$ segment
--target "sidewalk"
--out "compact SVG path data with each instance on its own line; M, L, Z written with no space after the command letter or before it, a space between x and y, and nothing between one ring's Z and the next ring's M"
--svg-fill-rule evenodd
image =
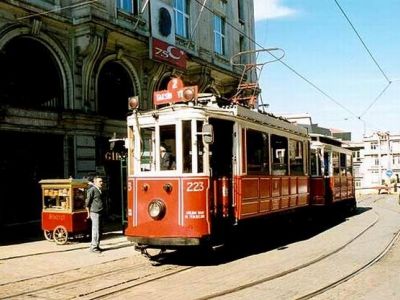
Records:
M142 259L140 254L122 233L122 229L117 231L107 231L103 236L100 245L103 250L101 253L94 253L89 250L90 241L80 242L71 239L66 245L58 245L54 242L48 241L43 237L41 240L31 241L27 241L22 243L0 246L0 295L5 291L26 280L32 280L30 284L39 284L41 287L40 278L48 278L69 272L91 269L95 266L110 267L114 262L118 261L123 264L126 259L130 261L133 259Z
M26 236L17 236L13 239L8 238L8 239L0 244L0 260L5 260L32 255L38 255L46 253L65 252L81 249L89 249L90 244L90 240L85 240L70 238L65 245L58 245L54 242L48 241L44 238L42 231L35 230L33 233L26 234ZM104 231L101 242L101 247L105 250L109 250L118 248L127 247L132 245L123 234L120 223L110 222L104 225Z

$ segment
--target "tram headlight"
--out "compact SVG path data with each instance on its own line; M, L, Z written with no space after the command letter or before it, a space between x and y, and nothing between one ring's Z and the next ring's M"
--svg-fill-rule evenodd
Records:
M139 106L139 98L137 96L133 96L128 98L128 109L133 110L138 108Z
M192 88L188 87L189 88L184 89L183 93L183 97L185 100L186 101L192 101L195 97L195 92Z
M155 220L159 220L164 217L166 209L164 202L158 199L156 199L151 201L148 207L148 212L151 218L152 218Z

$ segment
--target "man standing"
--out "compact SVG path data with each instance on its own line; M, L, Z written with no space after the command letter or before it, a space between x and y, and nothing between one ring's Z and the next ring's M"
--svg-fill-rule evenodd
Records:
M93 181L93 185L87 190L87 194L85 202L86 209L88 213L87 219L91 219L92 227L92 238L90 247L90 251L99 253L101 250L99 246L100 242L101 234L101 226L102 216L104 209L104 204L102 192L103 181L101 177L96 176Z

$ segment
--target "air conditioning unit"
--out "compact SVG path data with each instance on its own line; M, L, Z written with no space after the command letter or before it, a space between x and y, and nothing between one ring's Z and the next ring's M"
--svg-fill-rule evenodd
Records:
M172 7L165 3L157 0L150 1L151 8L150 6L151 12L151 29L152 37L173 45L175 44L175 30L174 11Z

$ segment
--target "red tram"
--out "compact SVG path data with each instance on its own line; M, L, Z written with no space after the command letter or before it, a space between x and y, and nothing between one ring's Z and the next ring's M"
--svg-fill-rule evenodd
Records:
M345 205L349 210L354 210L356 205L355 196L355 191L352 164L352 154L351 150L344 148L342 142L332 137L316 134L310 134L311 140L311 189L312 193L311 204L318 206L328 206L331 204Z
M138 245L156 248L173 248L183 246L193 246L217 241L229 229L246 219L269 216L276 213L310 208L315 205L327 206L340 202L355 204L353 180L351 173L351 153L342 148L339 141L308 134L307 130L281 118L236 104L222 105L220 99L210 94L197 94L197 87L183 87L182 82L175 78L168 84L168 90L156 92L153 98L156 109L144 112L134 109L128 120L128 221L125 235Z

